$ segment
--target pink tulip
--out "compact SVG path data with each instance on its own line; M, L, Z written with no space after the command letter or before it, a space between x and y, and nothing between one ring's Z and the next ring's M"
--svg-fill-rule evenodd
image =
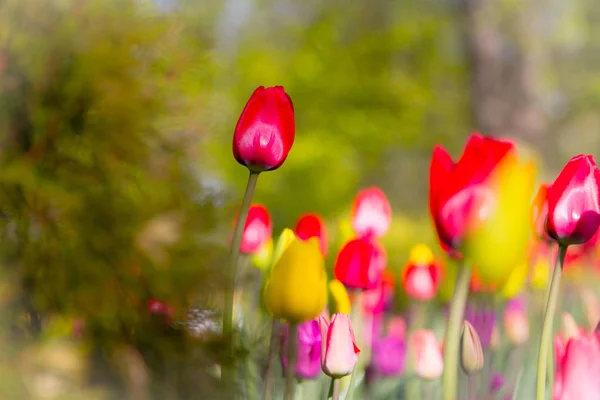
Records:
M440 377L443 372L443 362L442 349L434 333L429 330L420 330L413 333L411 337L411 347L413 345L415 361L415 372L420 378L427 379L434 379Z
M321 334L318 320L314 319L298 325L297 333L298 337L297 348L296 369L295 374L298 379L314 379L320 374L321 370L320 360L321 342ZM283 326L281 346L281 361L283 370L286 371L288 366L288 359L287 354L289 346L289 328L287 324Z
M340 378L351 373L357 361L360 351L356 344L354 333L348 315L337 313L332 316L330 323L322 314L319 318L319 323L321 331L322 342L321 349L321 365L324 372L332 378Z
M583 335L577 338L571 338L565 346L563 340L558 337L555 340L556 364L556 374L555 378L553 400L596 400L600 398L600 333L593 333Z
M354 201L352 213L352 225L356 233L360 237L370 237L368 236L381 237L389 230L391 224L392 214L390 205L383 191L376 187L372 187L359 192Z

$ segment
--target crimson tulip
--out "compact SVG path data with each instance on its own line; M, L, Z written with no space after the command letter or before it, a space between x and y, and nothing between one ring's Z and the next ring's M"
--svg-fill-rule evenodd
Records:
M383 272L387 262L387 257L383 248L375 242L369 240L365 238L358 238L350 241L342 248L337 257L334 270L335 278L342 282L347 287L353 289L375 289L381 281Z
M548 235L562 246L567 246L575 244L583 244L594 236L600 225L600 172L593 157L589 155L578 155L570 160L563 169L555 181L548 189L548 216L546 224Z
M270 215L267 209L263 205L257 204L252 204L249 209L240 247L240 252L248 254L253 254L257 252L268 242L272 235L272 223Z
M291 149L295 136L295 124L293 102L282 86L271 87L267 88L260 86L254 91L241 114L236 126L233 138L233 153L235 158L239 163L248 167L250 171L255 173L277 169L282 165Z
M356 234L360 237L381 237L389 230L392 218L392 213L390 205L386 196L381 189L374 187L370 187L358 193L354 201L352 211L352 225Z
M487 209L494 200L486 182L488 177L503 158L510 152L514 151L515 147L513 143L473 134L469 139L461 157L455 164L445 149L440 146L436 146L433 152L430 168L430 180L429 203L430 210L436 229L442 247L452 255L458 256L462 241L469 224L474 220L486 217Z
M326 256L327 252L328 240L326 228L321 217L316 214L306 214L301 216L296 225L295 232L298 238L302 240L306 240L312 237L317 237L320 242L320 246L323 256Z

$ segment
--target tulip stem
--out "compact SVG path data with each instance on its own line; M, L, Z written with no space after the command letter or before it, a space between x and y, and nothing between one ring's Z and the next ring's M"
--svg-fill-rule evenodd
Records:
M464 311L467 299L470 280L473 267L471 263L465 262L459 270L451 303L448 322L445 334L445 338L443 384L443 400L455 400L457 396L458 368L459 360L459 348L461 329L463 321Z
M273 379L275 360L277 352L277 346L279 334L279 325L277 319L273 319L272 326L267 365L265 376L265 391L264 400L272 400L272 393Z
M294 396L294 390L295 376L296 366L298 334L298 325L294 323L289 323L289 337L288 360L288 365L286 373L285 400L292 400Z
M332 395L332 400L339 400L340 392L340 380L335 378L331 378L330 388L328 393L327 398L329 398L329 393L333 394Z
M225 360L222 370L222 380L229 385L233 385L234 373L233 365L234 361L233 352L234 348L233 327L233 300L235 283L237 266L240 254L240 247L249 209L256 185L259 173L254 172L250 172L240 211L234 232L230 250L230 261L225 283L225 292L223 316L222 327L222 332L226 349L226 354L229 359Z
M552 329L554 316L560 291L560 284L563 265L567 250L567 246L560 245L553 274L547 301L544 319L538 360L537 371L536 400L545 400L546 380L546 373L549 353L552 352L551 347Z

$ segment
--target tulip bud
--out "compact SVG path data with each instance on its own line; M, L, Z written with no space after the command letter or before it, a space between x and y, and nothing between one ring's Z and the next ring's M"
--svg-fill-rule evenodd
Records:
M252 204L249 209L247 218L243 233L240 249L240 253L252 254L257 252L271 238L272 232L272 225L271 218L267 209L263 205L257 204Z
M570 160L563 169L555 181L548 189L547 195L548 201L548 216L546 222L546 229L549 236L563 246L586 243L596 232L600 224L600 172L593 157L589 155L578 155Z
M443 372L443 362L442 349L437 339L432 331L428 330L421 330L413 333L411 340L411 344L414 348L415 366L415 371L418 376L423 379L434 379L440 377Z
M284 319L292 323L301 323L317 317L325 309L327 298L327 277L323 257L320 250L318 239L312 238L305 242L294 237L273 266L265 285L264 292L264 304L273 317Z
M261 86L256 89L248 101L238 120L233 137L233 153L236 160L247 167L253 172L259 172L277 169L283 164L293 144L295 135L295 125L293 105L290 98L281 86L265 88Z
M319 239L322 253L325 257L327 253L327 232L324 224L321 218L315 214L305 214L298 221L295 230L296 235L302 240L306 240L312 237L316 237Z
M517 346L525 343L529 338L529 322L523 305L521 301L515 299L508 304L503 316L505 330L507 337L512 344Z
M319 318L322 339L321 354L321 363L323 371L329 376L333 378L340 378L351 373L357 361L360 351L356 344L354 333L348 315L338 313L333 315L330 323L322 314Z
M352 225L356 234L360 237L381 237L388 231L391 224L392 214L390 205L383 191L376 187L371 187L360 192L355 199L352 211Z
M484 363L484 359L482 346L477 332L473 326L466 320L463 323L461 343L460 347L461 357L461 367L467 375L474 375L482 370Z

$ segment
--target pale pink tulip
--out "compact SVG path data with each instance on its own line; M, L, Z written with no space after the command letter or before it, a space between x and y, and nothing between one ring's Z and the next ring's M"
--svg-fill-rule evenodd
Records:
M443 372L443 359L441 346L433 332L429 330L420 330L413 333L411 337L411 344L414 350L415 372L420 378L427 379L434 379L440 377Z
M589 334L584 334L579 337L570 339L565 346L564 341L558 336L555 340L556 364L556 373L554 387L553 400L600 400L600 333L591 333Z
M321 331L322 342L321 349L321 365L324 372L328 375L334 378L340 378L351 373L356 363L360 351L356 344L354 333L348 315L339 313L334 313L330 322L322 315L318 318Z

